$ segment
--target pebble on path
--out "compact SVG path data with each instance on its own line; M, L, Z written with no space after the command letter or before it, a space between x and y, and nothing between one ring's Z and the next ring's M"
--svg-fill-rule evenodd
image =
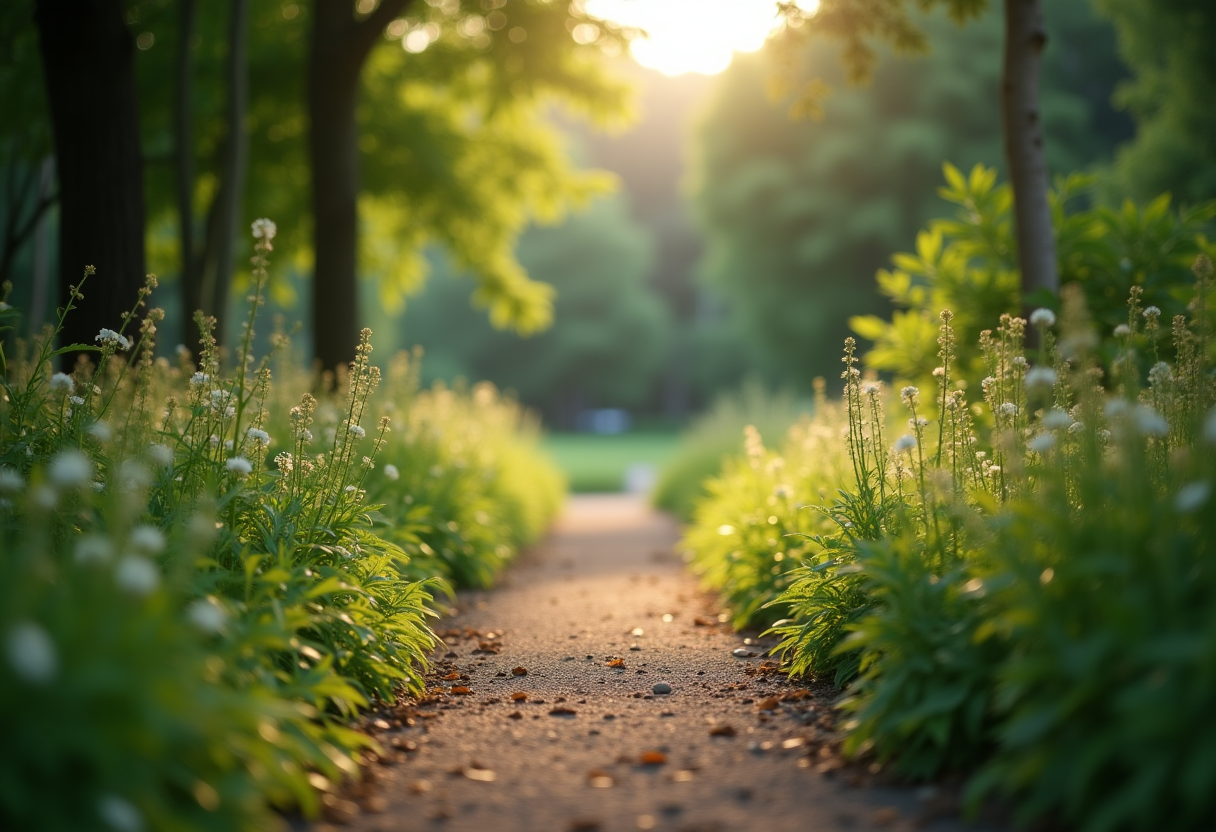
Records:
M670 694L672 691L672 686L665 682L660 682L652 685L652 692L655 694Z

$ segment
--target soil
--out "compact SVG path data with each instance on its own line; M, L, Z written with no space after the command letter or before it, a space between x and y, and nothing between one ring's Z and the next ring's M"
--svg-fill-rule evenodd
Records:
M879 768L844 762L839 755L831 688L786 679L763 654L767 646L722 624L714 600L700 591L675 552L677 524L630 495L574 496L549 538L518 561L493 591L461 593L455 614L438 625L446 644L438 653L427 696L378 713L367 724L387 753L368 767L366 781L327 801L326 821L313 825L313 832L342 829L377 831L643 830L804 832L808 830L963 830L950 789L892 785Z

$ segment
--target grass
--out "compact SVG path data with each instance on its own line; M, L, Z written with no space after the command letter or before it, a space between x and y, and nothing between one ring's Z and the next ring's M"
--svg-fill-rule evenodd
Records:
M542 443L542 449L549 453L568 479L569 490L576 493L619 492L624 491L627 472L631 466L642 464L650 466L656 471L672 456L679 442L679 434L668 431L648 431L609 435L601 435L578 433L563 433L549 434Z

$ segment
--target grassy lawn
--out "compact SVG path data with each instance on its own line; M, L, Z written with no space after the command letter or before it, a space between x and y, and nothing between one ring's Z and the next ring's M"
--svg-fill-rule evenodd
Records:
M627 470L636 465L651 465L655 475L675 449L679 439L677 431L664 432L637 432L614 435L601 435L578 433L564 433L548 434L542 446L551 455L568 478L571 491L580 493L597 492L618 492L624 490Z

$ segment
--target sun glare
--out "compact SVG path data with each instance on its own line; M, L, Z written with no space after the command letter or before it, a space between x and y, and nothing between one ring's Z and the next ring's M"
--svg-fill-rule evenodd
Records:
M687 73L716 74L728 67L734 52L756 52L779 25L776 0L587 0L585 7L592 15L644 30L650 37L637 39L631 46L632 54L639 64L672 76ZM808 0L798 4L808 10L818 5L817 0Z

